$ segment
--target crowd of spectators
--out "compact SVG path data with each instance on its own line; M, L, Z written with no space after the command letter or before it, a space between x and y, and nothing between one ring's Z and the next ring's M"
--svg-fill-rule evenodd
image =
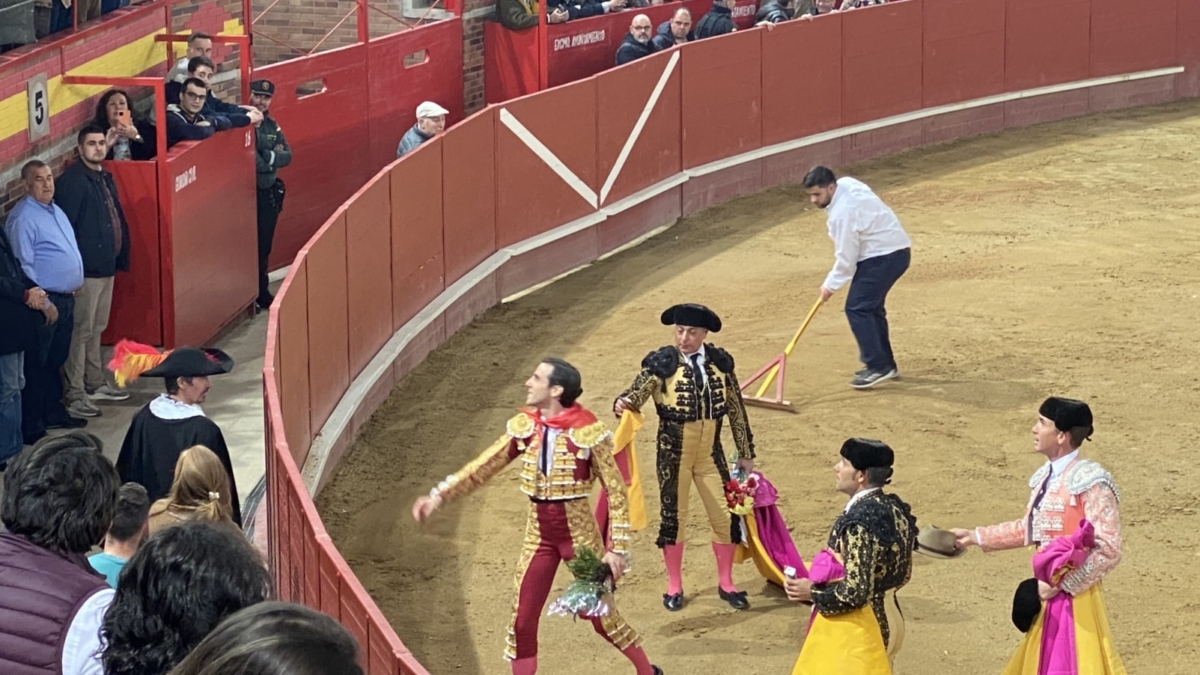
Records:
M176 519L153 528L146 491L135 484L120 485L117 470L103 454L99 438L77 430L39 441L13 459L4 475L0 540L0 673L23 675L362 675L355 641L339 623L309 608L272 601L274 592L265 561L245 537L216 507L197 517ZM180 457L177 483L193 480L190 467L201 448L194 448ZM187 491L179 484L171 489L172 501Z

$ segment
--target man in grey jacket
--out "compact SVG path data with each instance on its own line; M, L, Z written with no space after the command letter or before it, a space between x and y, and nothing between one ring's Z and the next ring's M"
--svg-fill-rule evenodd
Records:
M400 141L397 152L398 158L413 150L426 141L441 133L444 129L446 116L448 111L436 103L425 101L418 106L416 111L417 123L407 131Z
M286 189L284 183L277 175L278 170L290 164L293 155L279 124L268 113L276 86L269 80L256 80L250 84L250 102L263 116L256 129L257 211L259 292L256 304L261 311L269 308L274 298L268 287L267 267L279 214L282 208Z

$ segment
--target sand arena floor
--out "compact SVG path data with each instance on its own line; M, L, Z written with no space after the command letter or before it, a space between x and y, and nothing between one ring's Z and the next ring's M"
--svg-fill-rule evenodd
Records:
M893 207L914 239L913 266L889 298L892 335L903 379L864 393L845 386L858 366L852 335L840 310L844 292L819 313L790 360L787 396L799 406L799 415L751 409L761 467L781 491L780 508L806 561L817 550L846 498L834 491L831 468L843 438L859 434L887 440L898 452L894 489L912 504L922 523L964 527L1020 517L1028 477L1039 464L1029 433L1037 406L1050 393L1087 399L1095 410L1097 433L1083 450L1111 470L1121 491L1125 559L1105 584L1112 628L1130 674L1196 673L1200 668L1200 544L1195 446L1200 367L1195 345L1200 297L1200 103L1190 102L1056 123L919 150L850 167ZM391 394L318 502L331 534L411 651L435 674L508 673L501 655L511 604L511 575L523 532L525 505L511 467L488 487L418 527L409 516L412 500L493 442L524 397L522 382L543 355L562 355L584 373L584 404L600 412L632 378L643 355L671 339L657 314L680 300L707 303L721 314L726 327L714 341L732 352L744 378L782 349L810 306L833 256L822 213L810 207L799 188L787 187L744 198L689 219L644 243L485 314L434 353ZM789 673L807 614L764 582L749 563L734 570L754 607L739 614L717 599L714 561L699 517L687 524L686 610L669 614L660 605L666 579L654 541L658 495L652 479L646 488L651 528L636 535L634 569L617 595L622 612L644 635L648 655L670 675L706 672ZM917 557L911 584L900 593L909 628L896 672L911 675L999 672L1020 637L1008 619L1012 589L1030 570L1025 551L985 555L976 550L952 562ZM542 619L540 663L545 674L629 672L625 661L585 625L550 616ZM639 437L643 476L653 477L653 415ZM570 579L563 567L555 590Z

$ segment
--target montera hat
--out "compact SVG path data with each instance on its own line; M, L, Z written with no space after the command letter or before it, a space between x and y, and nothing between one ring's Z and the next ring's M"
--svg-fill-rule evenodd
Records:
M872 468L884 468L891 467L894 462L894 451L885 443L878 440L859 438L850 438L844 442L840 452L841 456L848 460L857 471L865 471Z
M1023 633L1027 633L1040 612L1042 605L1038 590L1038 580L1030 577L1019 584L1014 594L1011 619L1015 627Z
M113 371L118 385L122 387L128 382L143 376L171 378L211 376L231 372L235 361L226 353L218 349L203 349L192 347L182 347L161 353L153 347L122 339L115 345L112 359L108 368Z
M691 303L674 305L663 312L661 316L662 325L682 325L703 328L715 334L721 330L722 322L716 313L703 305Z
M1045 400L1039 409L1039 414L1054 422L1057 429L1063 432L1068 432L1075 428L1088 428L1088 433L1086 437L1090 439L1093 427L1093 417L1089 406L1083 401L1059 397L1050 397Z
M934 558L945 559L955 558L965 553L965 549L956 548L956 538L953 532L941 529L936 526L927 526L920 529L917 539L917 552Z

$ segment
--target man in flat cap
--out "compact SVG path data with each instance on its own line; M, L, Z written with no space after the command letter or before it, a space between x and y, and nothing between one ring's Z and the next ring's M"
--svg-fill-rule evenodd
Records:
M1057 539L1072 537L1086 519L1094 530L1094 544L1080 565L1060 577L1055 585L1038 580L1038 593L1044 603L1064 593L1070 600L1073 637L1063 640L1070 631L1043 628L1044 611L1039 613L1004 671L1005 675L1035 675L1053 670L1056 663L1069 661L1078 665L1074 672L1113 675L1126 672L1115 649L1105 610L1101 581L1121 560L1121 533L1119 513L1119 495L1110 474L1097 462L1079 457L1079 447L1093 434L1093 415L1084 401L1051 396L1041 406L1033 430L1034 450L1048 459L1030 478L1031 497L1021 519L990 526L954 530L959 548L979 546L986 552L1035 546L1042 551ZM1042 658L1048 659L1050 664L1039 664Z
M402 157L430 139L443 132L448 111L440 105L430 101L424 101L416 109L416 124L405 133L400 142L397 151L397 158Z
M639 410L648 400L653 399L659 418L656 461L661 503L661 520L657 545L662 548L668 575L668 589L663 601L668 610L677 611L683 608L682 564L684 543L683 532L691 484L697 487L712 530L712 545L717 563L720 597L737 610L749 608L745 592L738 591L731 576L737 544L741 541L740 520L728 510L723 486L730 480L730 469L719 435L726 417L732 432L737 466L748 474L753 470L754 450L753 438L734 369L734 359L724 350L704 342L709 332L720 332L721 320L711 309L699 304L681 304L669 308L660 315L662 324L674 327L674 344L652 352L642 360L642 368L632 385L614 401L614 413L619 416L627 409Z
M209 377L230 372L234 364L233 358L221 350L182 347L161 355L153 348L123 340L114 347L114 356L110 364L119 386L140 376L164 377L166 391L141 408L133 418L122 445L116 464L122 482L135 482L146 488L151 503L167 496L173 483L175 467L181 453L192 446L203 445L217 455L227 472L234 520L241 526L241 511L229 452L220 428L205 415L201 407L211 387Z
M269 309L274 297L269 291L267 268L278 218L281 211L286 191L284 183L277 175L278 169L288 166L292 159L292 151L277 121L268 114L276 86L270 80L256 80L250 84L250 102L262 115L262 120L256 130L256 160L258 267L259 288L256 306L261 310Z
M826 548L813 559L810 579L787 579L786 592L792 601L813 603L814 614L792 675L824 675L830 673L865 675L891 674L891 662L903 642L904 622L895 593L909 581L918 532L910 506L895 495L881 489L891 481L894 453L887 444L873 439L850 438L842 446L839 460L834 466L837 490L851 497L842 515L834 523Z

